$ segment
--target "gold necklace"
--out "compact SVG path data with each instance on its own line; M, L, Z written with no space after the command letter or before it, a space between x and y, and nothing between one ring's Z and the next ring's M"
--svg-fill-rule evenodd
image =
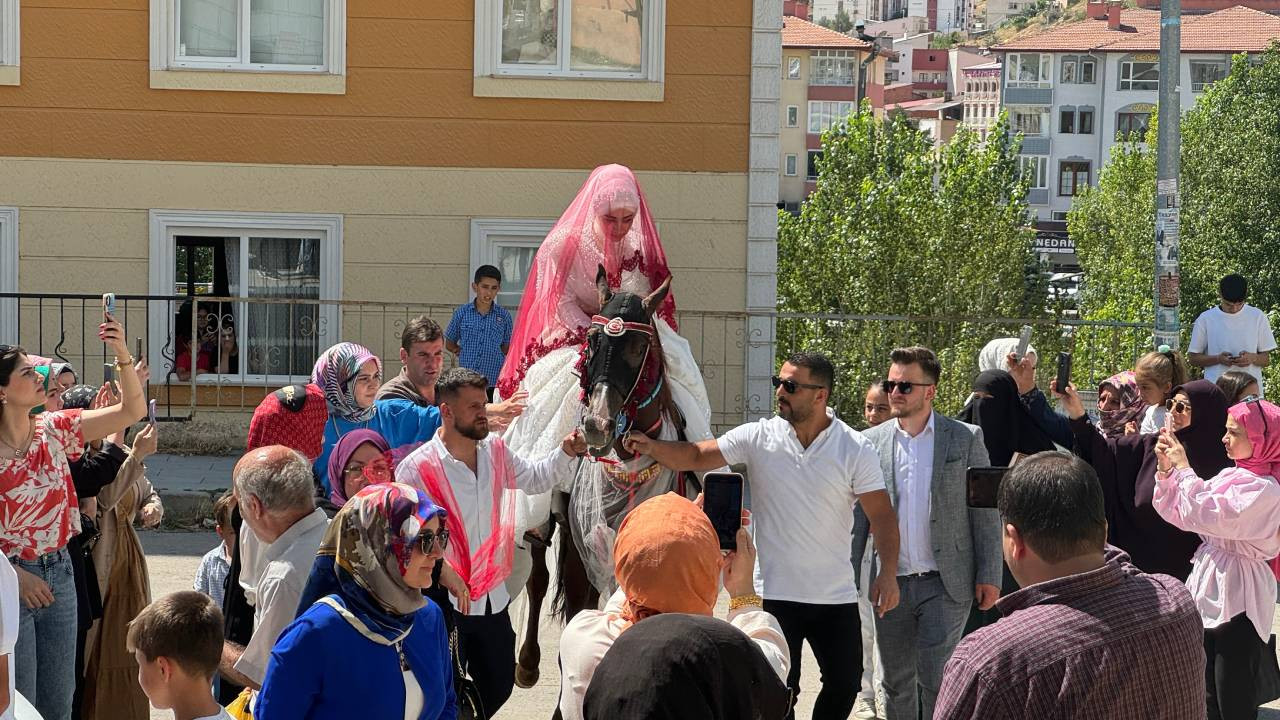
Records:
M35 425L33 421L29 421L29 427L24 439L21 443L22 447L15 446L0 438L0 443L13 450L10 459L16 460L29 453L31 444L33 440Z

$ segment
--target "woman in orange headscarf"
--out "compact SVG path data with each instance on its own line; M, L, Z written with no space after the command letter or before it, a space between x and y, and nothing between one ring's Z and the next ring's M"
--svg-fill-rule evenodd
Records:
M597 665L621 633L646 618L667 612L712 616L720 589L720 573L724 570L724 587L731 599L727 621L753 640L784 683L789 672L790 654L778 620L763 610L753 584L755 550L748 531L739 530L736 550L722 557L715 530L699 505L672 492L641 503L624 519L614 546L615 575L620 586L603 611L582 611L566 626L560 641L561 688L560 710L564 720L582 720L583 699Z

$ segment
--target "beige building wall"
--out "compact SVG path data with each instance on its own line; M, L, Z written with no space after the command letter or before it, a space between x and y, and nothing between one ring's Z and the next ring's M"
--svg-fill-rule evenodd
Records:
M810 65L810 49L783 48L783 76L780 98L780 144L781 150L780 167L783 171L780 175L779 197L782 202L793 203L802 201L806 196L807 118ZM792 154L797 156L797 172L795 176L786 175L786 156ZM798 121L796 127L787 127L787 106L797 106ZM791 58L800 58L800 73L798 78L791 80L788 71Z

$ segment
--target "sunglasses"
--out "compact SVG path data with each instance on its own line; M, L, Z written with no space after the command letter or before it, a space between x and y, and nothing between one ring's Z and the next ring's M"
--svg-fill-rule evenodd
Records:
M826 389L825 385L802 383L789 379L783 379L776 375L771 377L772 386L776 389L782 387L788 395L796 393L799 388L812 389Z
M915 386L926 387L932 386L935 383L917 383L906 381L891 381L887 380L881 382L880 386L882 390L886 395L890 395L896 389L900 394L907 395L911 394Z
M1250 394L1241 399L1241 403L1247 404L1260 402L1263 398L1255 394ZM1263 422L1264 428L1264 435L1269 435L1269 425L1266 417L1266 413L1260 411L1259 414Z
M1191 405L1187 402L1180 400L1170 399L1165 401L1165 407L1167 410L1181 414L1191 410Z
M427 530L420 533L417 539L419 549L425 555L429 555L432 551L433 544L443 551L447 548L450 537L449 530L442 529L438 532Z
M384 478L390 475L390 467L388 462L384 459L379 459L366 464L349 466L343 470L344 474L351 477L363 475L372 479Z

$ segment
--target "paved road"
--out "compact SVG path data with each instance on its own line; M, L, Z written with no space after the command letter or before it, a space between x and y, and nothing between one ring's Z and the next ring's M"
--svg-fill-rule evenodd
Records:
M217 543L216 535L211 532L142 532L141 537L148 559L153 597L190 588L201 556ZM557 621L545 618L541 630L543 648L540 683L530 690L516 689L513 697L494 720L536 720L550 718L558 698L558 672L556 661L560 627ZM806 649L798 717L809 718L818 685L818 674L815 662ZM1280 701L1269 705L1259 713L1259 720L1280 720ZM152 720L170 720L171 713L152 709ZM523 600L519 600L512 614L522 622L524 615ZM723 617L727 600L722 594L718 616Z

